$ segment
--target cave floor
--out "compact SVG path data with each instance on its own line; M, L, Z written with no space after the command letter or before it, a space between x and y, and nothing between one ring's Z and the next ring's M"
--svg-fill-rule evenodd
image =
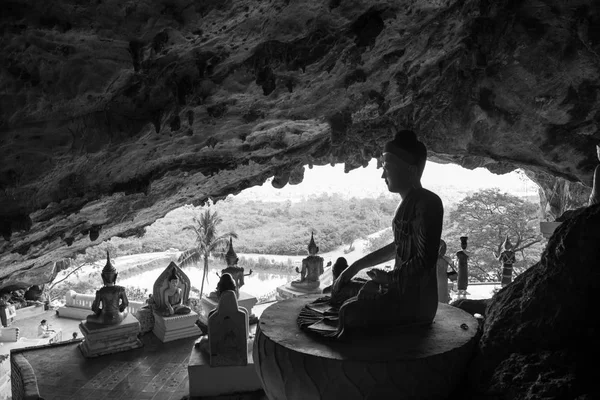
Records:
M81 340L78 326L80 321L57 317L54 311L48 311L41 315L17 321L12 326L20 327L20 336L29 340L36 337L38 322L45 318L52 329L61 330L63 342L58 345L27 349L21 352L33 368L36 376L40 397L49 400L123 399L134 400L178 400L188 398L189 388L187 367L193 344L197 337L182 339L163 344L152 332L140 336L144 346L138 349L89 359L85 359L78 348L79 340L70 340L73 332L78 332ZM270 303L254 307L253 311L259 316ZM263 393L247 393L243 398L265 398ZM7 342L0 349L3 353L8 353L9 347ZM24 347L14 343L10 348ZM44 344L30 342L28 346ZM230 396L224 396L219 399L226 399Z

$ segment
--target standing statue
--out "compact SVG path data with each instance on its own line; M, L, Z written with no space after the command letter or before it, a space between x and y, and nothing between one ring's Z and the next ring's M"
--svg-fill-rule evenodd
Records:
M505 240L502 245L501 250L497 258L503 266L501 285L503 288L512 282L513 265L516 261L515 253L513 249L513 246L509 239L507 234Z
M300 280L291 281L291 286L295 288L306 289L311 289L318 288L320 284L319 276L323 274L324 270L324 259L321 257L316 255L319 249L315 242L313 233L311 233L311 238L308 247L309 256L302 260L302 268L300 271L296 266L296 272L301 274Z
M468 237L466 236L460 237L461 245L461 250L456 253L456 257L458 262L458 277L457 288L458 292L457 299L466 298L467 293L468 281L468 262L469 254L466 250Z
M358 260L344 270L334 283L331 297L323 297L303 308L297 320L300 327L327 337L342 337L346 331L356 329L376 329L387 326L430 324L435 317L438 305L436 266L443 222L443 206L439 197L421 186L420 180L426 163L427 153L425 145L418 140L414 132L405 130L397 133L392 141L386 143L383 154L383 177L390 192L399 193L402 199L392 222L394 242ZM363 284L355 285L357 290L345 291L345 287L354 285L353 277L361 270L377 265L395 258L394 270L371 269L367 274L371 279Z
M165 305L165 309L163 312L163 316L170 316L176 314L180 315L184 314L188 314L191 312L191 308L183 303L183 297L182 290L179 286L180 279L175 268L174 267L168 281L168 288L164 290L163 304Z
M89 315L85 318L88 323L106 325L113 325L121 323L127 315L128 300L125 291L124 287L115 285L118 273L115 268L111 263L109 254L107 250L107 261L101 273L104 286L100 290L96 291L96 295L91 308L94 314Z
M444 240L440 240L440 244L438 254L437 265L436 263L437 271L438 301L446 304L449 302L450 298L448 283L449 275L448 268L449 266L454 270L452 266L453 262L447 255L446 257L447 246Z

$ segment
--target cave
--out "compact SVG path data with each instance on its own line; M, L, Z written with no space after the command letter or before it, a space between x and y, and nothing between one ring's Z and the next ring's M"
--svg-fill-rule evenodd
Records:
M563 2L558 0L336 1L210 1L174 0L122 2L116 0L40 2L29 0L4 0L0 26L0 288L22 288L51 281L73 256L111 237L142 235L146 226L183 204L203 205L272 179L275 187L301 183L305 166L344 163L347 171L366 165L399 129L413 129L428 148L430 160L473 168L483 167L498 175L521 167L539 185L550 219L560 218L565 210L583 206L592 184L600 142L600 3L590 0ZM493 299L476 359L481 375L471 387L473 398L591 398L599 393L590 382L598 369L581 367L600 353L596 339L598 332L591 301L598 288L597 249L600 213L596 205L575 214L558 230L538 265ZM535 341L541 332L555 332L545 340Z

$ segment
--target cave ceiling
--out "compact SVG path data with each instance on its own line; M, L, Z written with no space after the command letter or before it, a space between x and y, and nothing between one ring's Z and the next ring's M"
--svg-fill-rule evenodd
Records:
M131 0L62 1L4 0L0 22L0 287L38 283L52 279L59 261L113 236L142 235L145 227L176 207L234 194L274 176L273 186L301 183L305 166L344 162L347 171L367 164L397 129L413 128L428 148L432 160L503 173L519 167L589 185L597 161L594 147L599 141L600 6L594 1L503 1L411 0L397 1Z

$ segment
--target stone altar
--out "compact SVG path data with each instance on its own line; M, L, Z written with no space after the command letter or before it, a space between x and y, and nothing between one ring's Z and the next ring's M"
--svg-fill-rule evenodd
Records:
M198 314L191 310L186 314L175 314L168 316L163 315L168 308L164 300L166 291L169 290L169 280L175 274L178 279L178 288L181 289L181 304L187 307L191 286L189 278L179 267L175 262L171 262L154 283L152 299L154 303L153 313L155 322L153 332L162 342L167 342L178 339L200 335L201 331L195 323L198 319Z
M210 367L227 366L233 366L237 365L244 366L248 364L247 353L247 342L249 335L249 318L247 310L238 306L235 292L231 290L225 290L220 296L218 307L212 311L208 319L208 324Z
M140 332L140 326L138 320L129 313L119 325L106 325L92 324L84 322L80 323L79 328L86 339L80 343L79 348L84 356L88 358L139 348L143 345L137 336Z
M305 297L287 300L273 304L262 313L257 329L253 352L255 365L264 390L270 399L286 400L361 399L446 399L462 380L476 345L478 321L467 313L445 304L440 304L432 325L416 328L399 328L395 330L375 332L367 336L353 336L351 341L331 341L310 335L299 328L296 323L296 317L305 304L318 299L318 294Z
M260 390L261 386L252 361L251 350L253 346L253 341L249 341L249 321L248 312L243 308L238 306L235 290L235 283L230 274L223 274L221 278L218 287L219 306L210 312L208 320L208 339L204 338L197 342L192 351L188 368L190 391L190 396L213 396Z

